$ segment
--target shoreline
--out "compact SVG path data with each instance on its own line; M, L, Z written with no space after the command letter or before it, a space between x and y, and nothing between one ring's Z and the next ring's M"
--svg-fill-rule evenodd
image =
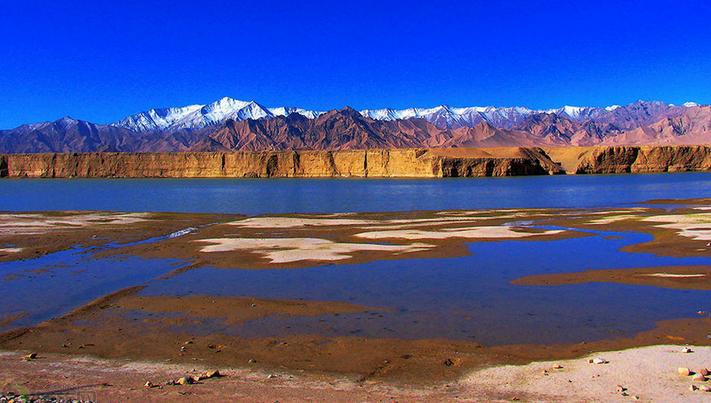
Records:
M266 401L325 400L334 401L414 399L428 401L442 400L537 401L588 401L595 400L618 401L640 400L689 401L704 401L710 394L701 390L691 390L691 385L701 388L711 382L693 381L691 376L680 376L677 367L687 367L697 372L711 360L711 347L689 346L691 353L682 353L679 346L661 344L652 346L596 352L580 358L555 361L537 361L522 365L497 365L469 372L458 379L424 386L417 386L377 381L359 383L334 375L295 374L273 370L225 367L217 368L200 364L178 364L154 361L110 359L59 354L40 354L30 361L22 359L25 353L17 351L0 351L5 378L0 386L0 393L12 392L36 397L43 396L112 400L144 400L161 401L187 397L218 398L228 395L251 401ZM218 368L221 376L187 385L166 385L166 381L204 372ZM607 363L594 365L588 360L602 357ZM145 387L146 381L155 386Z
M472 399L564 399L566 389L549 396L550 387L539 387L543 361L564 360L563 368L574 367L581 357L595 351L640 350L640 346L670 345L694 345L707 356L711 347L708 310L693 309L673 320L656 319L646 328L625 333L613 323L604 338L593 337L589 328L578 340L538 339L497 344L486 341L486 332L463 339L442 336L447 332L409 339L400 337L390 328L417 329L428 314L409 316L389 308L399 306L396 299L370 304L367 299L338 301L308 293L287 298L264 295L257 291L231 294L192 283L187 294L179 288L142 293L154 285L137 280L123 288L44 321L21 326L0 335L1 349L39 354L28 362L41 364L43 357L100 357L107 362L169 362L184 369L193 365L212 365L218 368L248 368L259 379L317 379L349 386L343 400L373 385L386 385L393 395L424 389L434 400L470 395ZM592 209L508 209L413 211L393 213L291 214L254 216L60 211L28 214L10 213L2 215L4 259L10 262L86 241L90 245L108 242L111 233L121 234L122 243L116 249L98 247L88 259L143 257L162 259L178 258L193 265L155 274L157 280L171 280L203 266L215 268L226 282L235 267L288 270L319 266L336 273L342 264L420 257L454 257L469 252L466 246L470 241L484 246L508 239L523 244L531 241L586 240L590 231L647 233L652 236L624 246L622 253L640 251L669 256L707 256L709 199L676 200L674 209L659 208L665 200L650 200L647 207ZM614 282L689 290L708 290L708 266L674 266L653 265L621 270L614 266L596 271L532 273L533 284L553 296L558 283ZM478 328L463 326L472 316L454 316L462 329L476 334ZM327 387L316 392L301 385L298 393L331 395ZM7 326L22 318L20 311L4 318ZM45 272L32 267L31 276L41 282ZM258 327L254 337L242 326L248 322ZM571 325L552 321L546 331ZM240 385L245 388L269 388L272 384ZM145 379L136 386L123 384L132 393L140 389ZM260 275L235 270L259 281ZM5 278L6 284L23 279L17 276ZM203 383L217 388L222 379ZM645 386L627 386L633 394ZM165 236L177 229L181 236ZM364 326L370 334L358 335ZM487 386L486 381L495 379L498 383ZM291 334L291 326L302 330ZM481 374L473 382L470 374Z

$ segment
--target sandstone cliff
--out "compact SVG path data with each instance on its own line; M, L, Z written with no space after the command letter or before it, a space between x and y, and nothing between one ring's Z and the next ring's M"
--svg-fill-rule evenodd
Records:
M546 149L510 147L471 149L456 148L448 149L384 149L329 151L192 152L172 153L60 153L0 155L0 177L70 178L74 177L187 178L199 177L210 178L323 177L461 177L539 175L574 173L582 174L644 172L711 171L711 146L622 146L618 147L567 147Z
M143 153L7 154L1 157L5 168L0 175L11 177L33 177L56 178L85 177L155 177L174 178L197 177L217 178L222 177L433 177L460 176L500 176L563 173L559 167L549 159L543 150L512 148L498 151L492 154L482 150L439 150L417 149L329 151L270 151L225 153L221 152Z
M711 147L707 146L618 146L616 147L593 147L582 152L579 158L575 173L582 174L636 173L671 172L696 171L706 171L711 170Z

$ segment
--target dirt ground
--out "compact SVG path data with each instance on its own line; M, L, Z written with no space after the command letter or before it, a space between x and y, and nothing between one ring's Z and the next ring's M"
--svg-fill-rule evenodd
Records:
M99 401L161 401L199 399L208 401L231 400L262 402L317 401L569 401L667 401L701 402L711 400L711 393L700 390L690 391L691 384L700 389L709 385L710 381L694 381L692 376L678 375L677 368L686 366L697 373L711 363L711 347L690 346L692 353L682 353L679 346L661 345L595 354L571 360L539 362L517 366L498 366L470 373L460 380L423 387L406 387L375 381L360 383L337 377L320 377L306 374L296 375L274 371L220 368L221 377L202 380L195 384L183 385L166 385L167 381L176 380L183 376L203 373L213 368L201 366L125 361L43 354L30 361L23 360L20 353L0 353L3 375L0 390L36 397L40 395ZM605 364L588 363L592 357L605 359ZM156 386L145 387L146 381Z

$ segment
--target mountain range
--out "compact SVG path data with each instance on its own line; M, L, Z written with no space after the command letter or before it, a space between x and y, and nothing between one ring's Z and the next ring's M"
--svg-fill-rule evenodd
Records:
M385 109L369 109L357 111L349 107L328 111L316 111L293 107L268 108L256 102L241 101L226 97L209 104L147 110L109 124L99 124L67 117L51 122L27 124L8 130L0 130L0 152L7 153L119 151L128 152L218 151L305 149L321 149L336 150L370 148L536 146L636 145L653 144L711 144L711 106L692 103L674 105L656 101L638 101L630 104L604 107L581 107L565 106L557 109L535 110L522 107L452 107L443 105L431 108Z

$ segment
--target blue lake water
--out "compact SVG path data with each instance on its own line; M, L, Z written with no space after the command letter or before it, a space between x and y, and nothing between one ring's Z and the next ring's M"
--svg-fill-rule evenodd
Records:
M605 207L622 206L660 198L690 198L711 196L711 173L680 173L676 174L513 177L509 178L439 179L414 180L362 179L344 180L322 179L0 179L0 211L65 210L157 211L259 214L303 212L394 211L529 207Z
M575 342L597 340L652 329L658 320L697 316L696 311L711 309L708 291L675 290L644 286L594 283L551 287L511 285L511 280L530 274L567 272L591 269L626 268L664 265L711 264L711 257L685 258L662 257L651 254L620 252L621 246L651 240L649 235L629 233L601 233L596 236L552 241L516 241L470 243L471 256L440 259L402 259L354 265L335 265L293 270L240 270L205 268L189 271L167 280L153 283L142 291L142 295L187 295L191 294L253 296L278 299L300 299L342 301L385 308L369 314L345 314L323 317L266 318L220 330L224 332L254 337L266 334L308 333L378 337L471 339L487 344ZM215 327L206 327L205 332L213 331ZM621 236L610 240L609 235Z
M88 250L72 249L54 253L35 259L5 262L0 262L0 293L2 300L0 307L0 318L13 314L24 313L23 317L12 323L13 327L33 325L63 314L103 296L131 286L146 284L152 280L179 267L183 262L170 260L148 260L130 256L108 259L94 259ZM0 331L7 330L0 326Z

